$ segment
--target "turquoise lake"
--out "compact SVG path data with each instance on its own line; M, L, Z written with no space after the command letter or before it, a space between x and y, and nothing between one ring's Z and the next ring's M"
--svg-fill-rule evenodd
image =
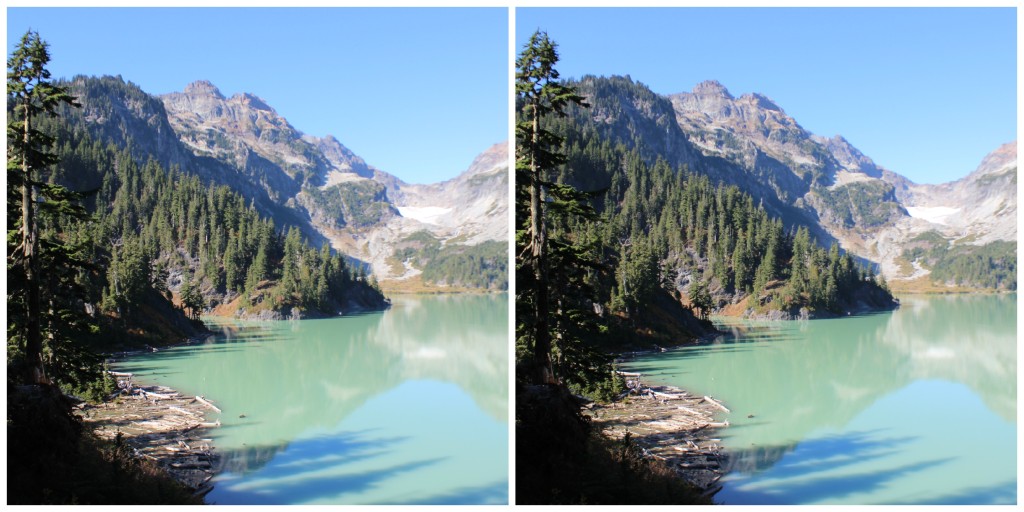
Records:
M508 353L508 295L396 296L389 311L323 320L244 322L206 319L217 335L202 343L136 356L115 365L117 370L135 372L141 381L169 386L185 394L205 395L224 412L208 414L209 421L219 420L223 425L210 431L223 463L207 502L221 504L503 504L509 502Z
M888 313L824 320L761 323L719 319L719 327L732 333L709 345L680 348L639 357L623 368L643 373L650 382L675 385L698 395L710 395L724 402L732 412L720 415L732 425L718 432L731 460L715 502L729 504L1017 504L1017 401L1016 294L953 296L903 296L899 310Z

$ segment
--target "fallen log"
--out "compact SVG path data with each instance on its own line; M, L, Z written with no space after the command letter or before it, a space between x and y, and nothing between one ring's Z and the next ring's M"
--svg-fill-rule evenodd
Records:
M707 416L704 412L682 406L677 406L677 409L684 411L693 415L702 416Z
M725 412L730 413L731 411L722 404L708 396L704 396L703 399L707 402L719 408Z
M176 469L207 469L211 467L210 463L206 461L188 461L190 462L174 463L170 463L170 466Z
M177 407L173 406L169 406L169 409L189 416L202 416L199 413L187 410Z
M213 490L213 486L208 482L206 482L197 489L192 495L199 497L204 497Z
M168 394L164 394L146 390L142 388L138 388L141 394L145 397L155 397L159 399L166 400L170 400L176 398Z
M681 400L685 398L685 394L681 395L664 393L652 390L648 389L653 395L661 397L672 400Z
M196 400L210 408L219 413L223 412L217 407L213 404L205 399L201 396L196 396L195 398Z

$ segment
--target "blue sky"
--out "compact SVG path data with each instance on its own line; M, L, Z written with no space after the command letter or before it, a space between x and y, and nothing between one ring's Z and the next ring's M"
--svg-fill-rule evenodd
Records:
M516 12L516 52L538 27L559 44L560 61L557 67L563 78L597 75L628 75L662 94L690 91L697 83L711 78L720 81L735 96L756 91L770 97L809 132L829 137L839 133L877 163L922 184L952 181L973 171L985 155L1017 137L1016 13L1014 9L920 8L841 9L837 8L785 8L567 9L519 8Z
M50 44L52 76L69 78L75 75L120 75L153 95L181 90L199 78L211 81L226 96L248 91L262 98L298 130L317 137L331 134L372 165L411 183L431 183L448 179L467 169L475 156L494 144L508 139L509 78L508 11L504 8L361 9L355 8L135 8L8 8L7 13L7 55L29 27Z

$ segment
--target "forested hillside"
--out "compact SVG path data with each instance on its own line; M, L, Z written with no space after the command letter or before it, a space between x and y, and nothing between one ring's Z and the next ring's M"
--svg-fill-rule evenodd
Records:
M955 286L1009 290L1016 290L1017 281L1016 268L1016 258L1017 246L1016 242L998 241L983 245L951 244L936 232L926 232L909 241L903 253L904 259L931 268L931 280Z
M611 309L628 315L650 299L651 290L664 289L705 316L713 310L744 302L741 312L755 316L790 317L824 316L893 307L891 295L876 286L873 272L858 265L834 243L827 249L818 245L807 227L786 228L780 218L773 218L757 200L734 185L713 182L708 176L690 173L686 168L674 169L662 159L648 166L638 150L614 145L599 137L589 122L578 123L579 117L568 117L552 122L553 131L566 137L567 162L560 170L559 181L581 189L601 192L593 203L602 220L571 229L585 233L594 232L593 239L605 242L599 253L615 268L615 280L604 284Z
M360 266L349 266L341 255L333 254L325 245L318 249L309 247L296 227L279 231L272 220L263 216L239 194L224 186L214 186L176 169L166 169L153 158L138 162L132 153L133 139L126 135L124 148L100 142L62 117L43 126L59 141L55 154L59 160L49 180L54 183L73 184L83 190L96 190L85 200L94 222L69 225L72 236L95 241L93 259L109 258L107 275L90 285L102 293L102 305L109 311L128 316L148 288L176 295L195 317L202 309L240 299L239 312L267 311L273 315L332 315L344 311L380 308L384 301Z

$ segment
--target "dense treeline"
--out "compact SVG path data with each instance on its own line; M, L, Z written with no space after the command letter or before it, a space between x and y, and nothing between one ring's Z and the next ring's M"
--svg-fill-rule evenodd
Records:
M341 255L331 253L326 244L318 250L305 244L296 227L278 233L272 220L261 217L252 204L225 186L210 186L197 177L174 169L166 169L153 159L137 164L129 149L102 145L77 126L57 121L52 127L61 143L55 150L60 162L50 180L56 182L71 175L81 185L99 185L89 202L95 221L67 227L73 238L95 240L94 260L109 258L107 275L91 284L101 290L104 309L128 316L150 287L165 293L176 289L189 313L196 317L205 306L204 299L228 301L240 295L250 297L260 288L259 302L248 307L288 312L293 307L307 313L335 314L346 302L356 300L365 308L381 302L382 296L360 267L350 268Z
M923 234L910 241L911 247L904 251L903 257L911 261L919 260L931 269L931 277L933 281L966 287L1016 290L1016 258L1017 246L1016 242L999 241L979 246L962 244L951 246L944 238L932 232Z
M441 242L425 231L412 234L404 239L400 248L396 248L393 258L400 263L413 262L422 269L422 279L427 282L438 285L481 289L486 290L506 290L508 285L507 274L508 242L488 241L474 245L468 245L449 243L442 248Z
M507 274L508 246L507 242L487 241L473 246L450 244L446 246L446 251L429 256L423 269L423 279L430 282L472 288L500 290L507 289Z

